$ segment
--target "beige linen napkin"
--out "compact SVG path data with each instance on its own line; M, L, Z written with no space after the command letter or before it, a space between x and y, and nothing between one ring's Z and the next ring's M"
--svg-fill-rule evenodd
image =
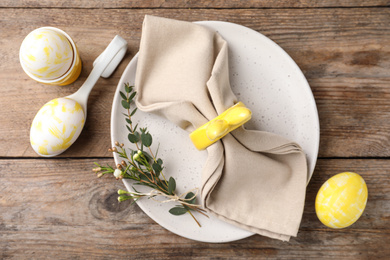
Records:
M201 196L204 207L211 213L223 220L232 224L259 234L283 240L289 240L290 236L296 236L303 212L307 175L307 166L305 156L300 147L296 144L272 133L246 130L242 127L232 132L219 141L207 148L208 156L202 174ZM228 44L219 34L200 25L186 22L150 16L146 16L144 21L137 68L135 85L138 92L136 103L141 110L161 115L189 132L194 130L238 102L230 87L228 65Z

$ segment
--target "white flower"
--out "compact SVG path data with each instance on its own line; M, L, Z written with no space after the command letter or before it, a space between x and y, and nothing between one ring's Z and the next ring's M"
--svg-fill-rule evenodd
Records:
M137 153L133 155L133 160L136 161L139 159L139 154Z
M117 169L116 169L113 174L116 178L119 178L121 176L122 172L121 170Z

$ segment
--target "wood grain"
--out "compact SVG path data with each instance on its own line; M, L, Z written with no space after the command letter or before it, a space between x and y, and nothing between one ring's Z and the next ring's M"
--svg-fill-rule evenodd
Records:
M93 10L63 9L0 9L0 26L7 30L0 30L0 44L5 51L0 53L0 104L4 112L0 114L0 156L15 157L23 156L32 157L36 156L29 144L29 126L35 114L43 104L54 98L68 95L76 91L86 79L94 60L116 34L123 36L129 43L129 51L125 58L111 78L99 80L91 94L88 105L90 109L86 126L79 141L61 156L84 157L109 156L107 149L110 140L109 125L111 107L115 89L121 75L130 60L138 50L142 21L145 14L155 15L191 21L200 20L218 20L238 23L263 33L284 48L299 65L308 79L317 103L321 126L321 136L320 157L385 157L390 155L390 124L389 87L390 69L390 8L366 8L344 9L251 10L239 10L239 16L236 10L182 10L178 13L167 10L111 10L101 9ZM55 26L64 29L73 37L79 48L84 67L80 79L73 84L65 87L47 86L34 82L23 72L18 61L18 50L24 36L34 29L46 25Z
M73 259L77 258L106 259L128 258L135 259L215 259L219 258L240 259L257 259L266 257L272 259L316 258L355 259L385 259L389 257L390 229L388 224L390 220L390 168L388 160L320 160L308 188L305 209L301 226L298 236L287 243L255 235L249 238L229 243L215 244L196 242L178 236L162 228L147 216L135 205L131 205L127 202L117 203L116 189L123 187L122 183L109 176L97 179L91 169L95 160L91 159L76 160L60 159L29 159L19 160L7 159L0 162L0 259L34 258L43 259ZM324 181L333 175L346 170L355 171L362 175L368 185L369 195L367 207L361 218L351 227L340 230L332 230L322 225L315 215L314 206L315 195ZM101 163L112 163L113 159L96 159Z
M66 1L48 0L33 1L27 0L4 0L0 3L0 7L32 7L39 8L43 7L66 8L302 8L325 7L351 7L374 6L390 6L390 1L386 0L368 0L364 1L354 0L346 0L342 1L336 0L302 0L298 1L290 0L281 1L275 0L250 0L246 1L238 0L216 0L212 1L202 0L187 0L183 1L161 0L112 0L108 1L92 0L70 0Z

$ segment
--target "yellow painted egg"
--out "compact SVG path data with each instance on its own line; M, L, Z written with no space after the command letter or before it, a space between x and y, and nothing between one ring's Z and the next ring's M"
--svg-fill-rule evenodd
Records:
M85 120L84 112L80 104L71 99L65 98L58 98L48 102L39 110L34 119L31 126L30 137L30 141L33 148L39 155L47 157L58 155L66 150L79 136L83 128Z
M318 191L315 203L316 214L321 222L328 227L338 229L348 227L357 221L362 214L366 206L368 194L367 186L363 178L358 174L351 172L345 172L336 175L327 180Z
M25 72L30 76L32 75L42 80L52 80L62 76L71 68L73 60L73 48L67 37L59 32L49 28L42 27L35 30L28 34L21 44L20 53L20 62Z

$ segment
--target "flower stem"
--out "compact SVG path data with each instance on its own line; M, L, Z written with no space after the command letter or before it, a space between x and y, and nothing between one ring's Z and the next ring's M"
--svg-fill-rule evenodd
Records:
M197 220L193 214L192 215L191 210L186 211L189 213L198 225L200 228L201 226L201 225Z

